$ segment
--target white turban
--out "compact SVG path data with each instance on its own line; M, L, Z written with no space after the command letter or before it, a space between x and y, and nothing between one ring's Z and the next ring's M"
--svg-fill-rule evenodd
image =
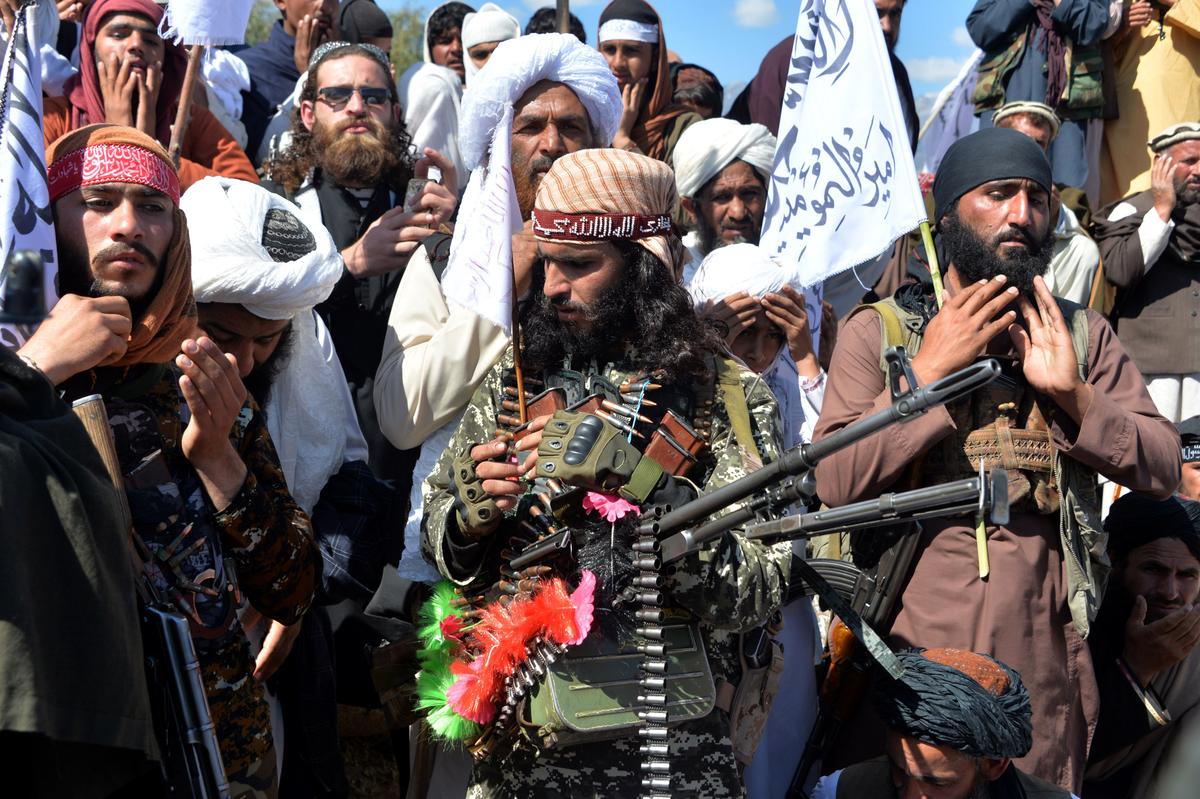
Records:
M742 291L759 298L769 293L779 293L784 286L790 283L799 291L801 286L789 280L785 270L759 246L745 243L718 248L706 257L687 287L697 308L701 308L709 303L715 303ZM798 370L785 342L773 362L762 376L778 401L784 424L784 437L787 447L801 442L801 432L805 427L806 415ZM809 419L809 428L816 420Z
M460 208L442 288L446 298L483 316L507 332L511 326L511 235L520 231L522 225L511 167L511 138L515 103L536 83L549 80L569 86L586 109L592 129L605 147L617 130L623 104L618 86L602 55L570 34L531 34L499 44L464 96L459 126L459 147L465 165L472 171Z
M587 111L593 129L598 132L603 147L615 136L623 108L620 91L604 57L596 50L585 45L572 34L528 34L505 42L497 47L463 98L460 119L460 150L466 167L473 170L482 163L505 111L511 108L530 87L543 80L565 83L576 95Z
M326 300L342 273L342 261L328 230L304 228L300 235L311 239L309 252L294 260L278 262L263 243L266 214L273 209L288 211L299 221L301 212L293 203L255 184L235 179L209 176L193 185L180 201L194 235L191 243L193 291L197 302L239 304L258 317L273 320L290 319Z
M713 118L690 125L679 138L672 155L678 192L681 197L695 197L702 187L715 177L734 160L741 160L748 163L768 182L772 172L777 140L764 125L756 123L745 125L726 118Z
M464 19L461 31L462 45L464 52L479 44L491 42L504 42L521 36L520 24L515 18L493 3L485 3L478 11L467 14ZM463 53L467 84L471 86L481 68L476 67L468 52Z
M193 291L197 302L236 304L258 317L271 320L292 319L291 350L272 386L263 412L293 499L309 513L329 479L345 461L365 458L365 443L357 426L347 429L347 409L353 407L343 372L313 307L328 298L343 272L343 261L327 229L306 227L298 206L258 185L230 178L209 176L194 184L181 198L180 207L188 219L191 243ZM272 224L271 251L263 244L268 212L275 210L288 212ZM305 253L292 260L275 260L285 255L279 250Z

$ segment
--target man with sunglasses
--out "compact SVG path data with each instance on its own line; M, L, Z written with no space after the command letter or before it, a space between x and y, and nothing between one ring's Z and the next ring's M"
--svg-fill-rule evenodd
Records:
M302 91L289 149L267 165L268 186L299 205L305 224L328 229L343 258L345 271L329 299L317 308L329 329L356 402L360 422L369 445L371 466L378 476L399 481L398 487L406 492L412 461L381 436L370 392L380 359L387 322L399 280L419 243L448 221L456 205L455 195L434 180L405 197L412 178L427 179L431 165L440 168L446 184L454 185L454 168L436 151L426 150L423 158L414 162L387 56L373 45L332 42L319 47L309 65L307 82Z

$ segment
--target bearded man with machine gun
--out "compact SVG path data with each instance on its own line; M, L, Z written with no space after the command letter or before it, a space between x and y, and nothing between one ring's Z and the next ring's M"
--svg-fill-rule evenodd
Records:
M1096 473L1139 491L1166 498L1178 483L1180 463L1176 433L1155 409L1141 377L1106 322L1096 314L1051 296L1043 281L1052 243L1048 214L1051 173L1044 154L1026 136L994 128L968 136L949 148L933 186L939 237L948 261L942 298L920 285L902 287L893 298L856 311L841 329L815 445L891 402L880 353L900 344L913 356L912 371L922 385L987 356L1001 363L1001 377L969 397L934 410L888 436L862 440L824 459L816 473L817 494L834 507L896 489L917 488L978 474L981 468L1006 470L1011 519L1003 524L975 515L926 521L919 536L899 537L915 551L896 559L897 546L879 547L879 537L853 536L854 561L899 598L887 616L870 619L898 645L955 648L986 653L1011 665L1030 688L1033 706L1033 749L1015 762L1023 771L1077 792L1091 728L1097 718L1097 691L1084 640L1095 617L1107 573ZM877 741L873 748L857 749L836 729L847 713L828 689L813 745L826 755L822 771L882 753L882 726L868 718L852 721L854 744Z

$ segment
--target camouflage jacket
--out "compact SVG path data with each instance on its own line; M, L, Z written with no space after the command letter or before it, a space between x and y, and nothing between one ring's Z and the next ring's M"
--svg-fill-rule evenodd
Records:
M734 530L701 551L676 563L667 588L667 602L699 623L714 675L737 682L740 672L737 634L764 625L783 603L787 592L791 554L790 544L767 545L747 539ZM504 547L505 535L517 521L510 511L499 529L485 540L489 550L479 567L470 573L457 571L449 553L448 535L460 539L450 485L450 463L473 446L493 439L501 407L504 375L512 369L511 347L476 391L460 425L426 484L422 542L423 555L446 577L463 585L479 578L495 579L498 552ZM760 467L760 463L736 441L726 409L718 396L714 404L708 450L696 487L702 493L714 490ZM775 399L761 378L739 366L740 381L746 400L754 442L764 462L776 459L780 450L781 424ZM637 377L633 370L619 365L608 368L603 376L615 383Z
M246 602L265 616L289 624L299 620L309 608L319 573L319 559L309 519L291 498L262 414L252 399L248 399L231 432L231 440L247 467L246 480L228 507L215 511L195 472L182 453L180 443L189 412L178 388L178 374L173 367L154 366L104 393L137 534L156 559L146 567L146 576L163 596L192 619L192 630L210 707L227 772L233 778L264 757L273 757L269 710L262 687L252 677L255 664L247 638L236 615ZM215 591L209 594L188 589L184 580ZM174 567L161 561L166 551L179 558ZM242 595L225 590L232 580Z

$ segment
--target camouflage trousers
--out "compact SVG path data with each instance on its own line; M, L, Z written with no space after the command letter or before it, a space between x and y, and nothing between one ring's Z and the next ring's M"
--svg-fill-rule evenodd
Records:
M550 799L577 799L621 797L635 797L642 793L640 738L635 736L538 753L526 745L499 764L484 762L475 764L467 799L525 799L535 797ZM728 715L716 709L706 717L672 729L670 738L671 786L668 792L674 798L721 799L744 796L741 773L734 757L728 733Z
M244 768L227 774L231 799L275 799L278 793L278 780L275 748L271 746L262 758L254 761Z

